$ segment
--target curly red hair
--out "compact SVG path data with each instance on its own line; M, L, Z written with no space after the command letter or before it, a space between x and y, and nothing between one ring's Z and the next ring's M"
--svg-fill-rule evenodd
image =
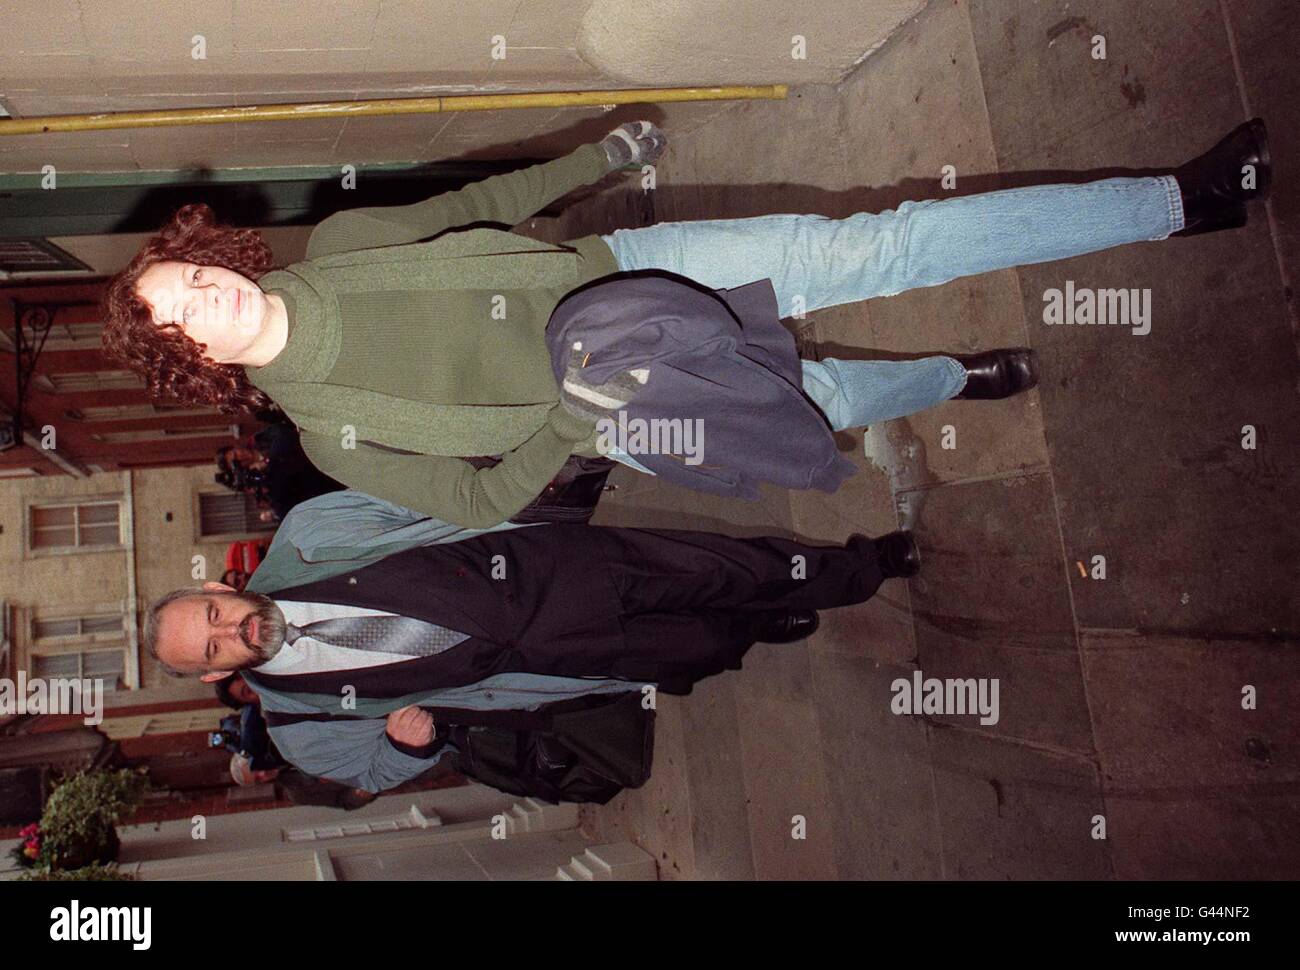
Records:
M273 268L273 253L258 231L219 225L212 209L203 203L182 206L156 236L148 241L127 267L110 280L103 299L104 314L103 347L109 357L141 375L151 396L188 405L213 406L226 413L254 411L273 406L269 398L248 381L242 365L217 363L203 355L207 345L200 345L175 325L157 326L150 308L136 290L141 275L156 262L175 261L226 268L255 281Z

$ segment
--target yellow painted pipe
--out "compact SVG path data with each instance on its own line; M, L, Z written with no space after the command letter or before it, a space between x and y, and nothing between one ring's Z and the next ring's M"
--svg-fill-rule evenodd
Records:
M0 136L127 128L177 126L258 121L278 121L326 118L527 108L747 99L785 99L788 90L785 84L774 85L701 87L468 95L184 109L170 109L99 114L63 115L0 120Z

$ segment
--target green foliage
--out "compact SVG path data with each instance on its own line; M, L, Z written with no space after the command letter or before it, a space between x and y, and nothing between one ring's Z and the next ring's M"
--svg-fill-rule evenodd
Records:
M59 785L48 798L42 816L40 828L45 838L58 844L78 842L98 834L132 812L141 804L149 787L147 778L142 771L123 769L114 772L104 771L81 772Z
M110 858L116 851L115 823L135 812L149 789L148 779L142 770L122 770L81 772L59 784L46 801L40 824L40 856L36 863L37 869L47 872L68 866L79 872L89 863L108 860L99 858L107 854Z
M20 875L17 881L134 881L136 877L132 874L121 871L115 864L107 864L92 863L81 868L69 870L47 869L42 868Z

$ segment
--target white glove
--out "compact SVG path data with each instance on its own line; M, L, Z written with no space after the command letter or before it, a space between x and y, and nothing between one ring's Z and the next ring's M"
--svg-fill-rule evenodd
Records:
M649 121L626 122L615 129L600 142L605 151L611 170L633 164L652 163L661 156L667 145L666 133Z

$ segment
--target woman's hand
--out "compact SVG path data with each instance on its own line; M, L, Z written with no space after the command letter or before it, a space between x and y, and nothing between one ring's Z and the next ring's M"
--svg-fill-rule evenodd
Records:
M667 145L666 134L650 121L637 121L621 124L600 142L606 153L611 170L634 164L652 163L661 156Z
M603 384L595 385L583 379L582 372L586 357L583 353L581 342L575 342L561 387L561 404L571 415L596 423L604 419L617 419L617 412L627 406L648 380L649 368L640 368L617 373Z

